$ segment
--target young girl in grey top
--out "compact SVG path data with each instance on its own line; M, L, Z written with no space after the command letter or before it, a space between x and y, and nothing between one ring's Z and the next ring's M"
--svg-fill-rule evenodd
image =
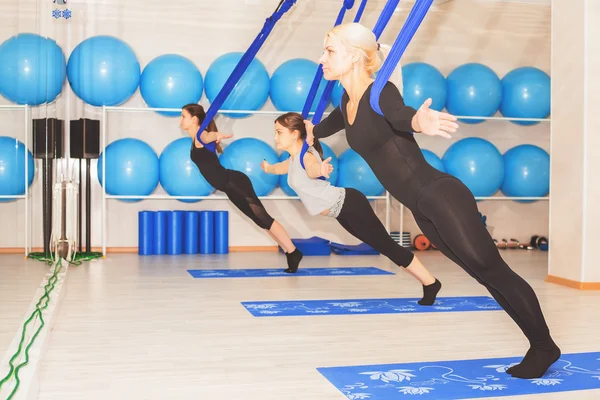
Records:
M275 140L277 149L287 151L291 158L271 166L264 160L260 167L267 173L280 175L288 174L288 184L297 193L308 212L312 215L319 214L335 218L349 233L375 249L398 265L404 268L423 284L424 298L418 302L422 305L430 305L434 303L437 294L441 287L441 283L433 277L412 252L401 246L392 239L371 207L366 196L359 191L352 188L342 188L333 186L326 180L334 168L329 164L330 158L322 161L322 149L317 139L310 148L306 143L307 134L303 117L297 113L286 113L275 120Z

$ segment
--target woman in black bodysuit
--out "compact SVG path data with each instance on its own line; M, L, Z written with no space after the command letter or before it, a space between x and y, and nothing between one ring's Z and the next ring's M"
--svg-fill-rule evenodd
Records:
M295 272L303 256L301 252L296 248L284 228L269 215L257 196L248 177L241 172L224 168L220 163L216 151L221 152L219 142L223 139L233 136L217 132L216 124L212 120L208 126L208 130L201 133L200 142L195 137L206 115L202 106L197 104L188 104L182 108L180 126L193 138L193 143L190 156L208 183L216 189L225 193L234 205L247 216L257 225L266 231L281 247L286 252L288 267L285 272Z
M461 267L471 276L484 286L518 325L530 342L530 348L521 363L506 370L513 376L526 379L539 378L560 356L560 350L551 337L538 300L531 286L511 269L504 261L480 218L473 194L461 181L430 166L424 158L412 132L449 137L458 127L454 116L429 109L431 98L417 110L406 106L396 86L388 82L381 93L379 103L383 116L374 111L370 104L370 94L373 81L372 74L379 69L382 63L375 36L369 29L359 24L341 24L327 34L324 53L320 60L326 80L339 79L345 90L340 106L318 125L305 121L309 135L306 141L311 145L313 138L325 138L345 128L349 146L363 157L385 188L399 201L412 211L418 225L427 238L445 255Z

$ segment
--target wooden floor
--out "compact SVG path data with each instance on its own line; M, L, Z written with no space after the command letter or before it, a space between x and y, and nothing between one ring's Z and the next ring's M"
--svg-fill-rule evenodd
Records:
M30 306L36 291L40 286L44 277L48 270L47 266L43 263L31 260L25 260L23 254L18 255L2 255L0 258L0 361L4 358L6 351L11 343L16 333L22 325L25 317L28 317L27 312Z
M297 400L341 400L346 397L319 374L316 367L514 356L523 356L528 344L514 323L502 312L420 314L265 318L254 318L240 305L240 301L377 297L415 297L421 295L421 286L402 270L397 275L354 277L300 277L229 279L193 279L185 270L191 268L282 268L285 258L277 253L233 253L226 256L139 257L135 255L111 255L106 259L69 268L66 291L41 371L39 400L115 399ZM600 350L599 292L583 292L546 283L546 252L503 251L504 257L515 270L531 283L538 294L555 339L565 353ZM444 284L441 296L488 295L486 291L457 267L444 259L437 251L418 253L422 260ZM43 264L28 260L26 268L10 276L23 278L22 292L13 285L3 285L0 299L11 298L15 307L25 309L30 301L23 292L34 292L45 270ZM305 257L305 267L346 266L372 266L397 271L384 257L331 257ZM600 390L517 397L521 399L599 399ZM15 311L17 318L7 326L16 329L22 315ZM3 346L9 339L2 328ZM14 294L5 296L3 288L8 288ZM22 302L13 302L17 293Z

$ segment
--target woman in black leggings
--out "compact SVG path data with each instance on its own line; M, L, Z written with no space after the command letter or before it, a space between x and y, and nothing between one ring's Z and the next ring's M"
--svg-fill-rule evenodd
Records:
M388 81L381 94L379 103L383 116L373 110L369 101L373 82L372 74L380 68L382 61L374 33L360 24L342 24L331 30L326 36L325 51L320 61L326 80L340 79L345 91L340 106L318 125L314 126L307 120L308 144L315 138L323 138L345 129L349 145L364 158L385 188L397 199L411 210L421 230L434 245L486 288L521 329L530 342L530 348L521 363L506 370L514 377L528 379L541 377L553 363L559 359L561 352L552 339L536 295L530 285L510 268L501 257L491 237L480 219L475 200L471 192L461 181L430 166L424 158L411 132L419 132L447 137L458 127L453 116L428 109L432 99L427 100L418 111L405 105L397 87Z
M296 248L284 228L269 215L257 196L248 177L241 172L224 168L220 163L216 151L221 152L219 142L223 139L233 136L217 132L216 124L212 120L208 126L208 130L203 132L200 136L200 142L195 137L206 115L202 106L197 104L188 104L182 108L180 125L194 140L191 150L191 159L196 165L208 183L216 189L225 193L234 205L257 225L268 233L281 247L286 252L288 267L285 272L296 271L303 256L301 252Z

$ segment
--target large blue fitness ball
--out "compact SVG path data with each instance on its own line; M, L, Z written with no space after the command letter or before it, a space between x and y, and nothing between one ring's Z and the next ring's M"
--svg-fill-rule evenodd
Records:
M254 58L221 107L222 110L258 110L268 101L270 82L269 75L264 65L256 58ZM236 52L231 52L223 55L214 60L207 71L204 82L206 94L210 102L212 103L221 90L242 57L244 53ZM239 114L227 113L226 116L233 118L239 118L246 117L250 114Z
M500 105L502 98L502 85L500 80L496 73L487 66L477 63L469 63L458 67L447 77L447 97L446 108L452 114L462 116L476 116L489 117L494 115L497 111ZM466 119L461 121L468 123L478 123L484 121L480 119Z
M257 196L265 196L271 193L275 188L278 182L278 176L264 173L260 166L261 162L265 160L270 164L274 164L278 162L278 157L274 149L264 142L258 139L252 138L243 138L234 141L224 149L223 153L220 158L221 165L228 169L240 171L249 177Z
M192 146L192 139L188 137L184 137L174 141L167 145L161 154L159 159L160 177L160 183L164 190L172 196L207 196L215 190L206 180L197 167L190 158L190 153ZM183 202L196 202L200 200L179 200Z
M203 94L203 79L200 72L193 62L182 56L174 54L166 54L153 59L144 69L140 81L140 92L147 105L152 108L173 108L180 109L185 105L198 103ZM160 111L159 113L163 115L172 117L180 115L180 111L171 112L169 111Z
M475 197L486 197L494 195L501 187L504 177L504 163L502 155L492 143L486 140L479 138L467 138L458 141L448 148L442 159L446 173L450 174L461 180L471 191Z
M318 64L310 60L298 58L286 61L277 68L273 74L271 81L270 95L273 103L277 110L282 111L291 111L302 112L307 99L315 76L317 71ZM322 78L319 84L318 90L310 110L315 111L320 99L327 84L326 80Z
M403 97L405 104L414 108L418 109L428 98L432 99L431 109L440 111L446 106L447 92L447 85L446 80L439 70L428 64L420 62L416 62L402 66L403 86Z
M366 196L380 196L385 190L368 164L361 156L352 149L348 149L339 156L339 173L336 187L353 188L361 192Z
M503 116L507 117L526 118L546 118L550 115L551 97L550 77L545 72L533 67L521 67L510 72L502 79L503 95L500 110ZM534 121L511 121L521 125L532 125L538 123Z
M527 144L517 146L507 151L504 155L504 181L501 188L504 195L511 197L541 197L545 196L549 193L550 177L550 158L548 153L544 150L537 146Z
M14 137L0 136L0 195L23 195L25 191L25 145ZM31 152L27 151L27 165L28 187L32 184L35 173L35 165ZM0 202L8 202L15 199L10 198L2 198Z
M61 92L66 78L66 60L62 50L53 40L30 33L24 33L11 37L0 46L0 93L9 100L18 104L37 105L53 102Z
M139 84L141 70L140 65L134 52L128 44L118 38L110 36L94 36L83 41L75 48L69 58L67 69L69 82L75 94L85 102L93 106L117 106L128 100L135 92Z
M146 143L138 139L130 138L115 140L107 146L105 151L107 159L106 166L106 175L107 177L106 192L111 195L144 196L150 195L155 189L159 182L159 160L157 155L153 149ZM97 170L100 184L103 185L103 171L104 153L102 153L98 159ZM126 202L142 200L140 199L125 199Z

